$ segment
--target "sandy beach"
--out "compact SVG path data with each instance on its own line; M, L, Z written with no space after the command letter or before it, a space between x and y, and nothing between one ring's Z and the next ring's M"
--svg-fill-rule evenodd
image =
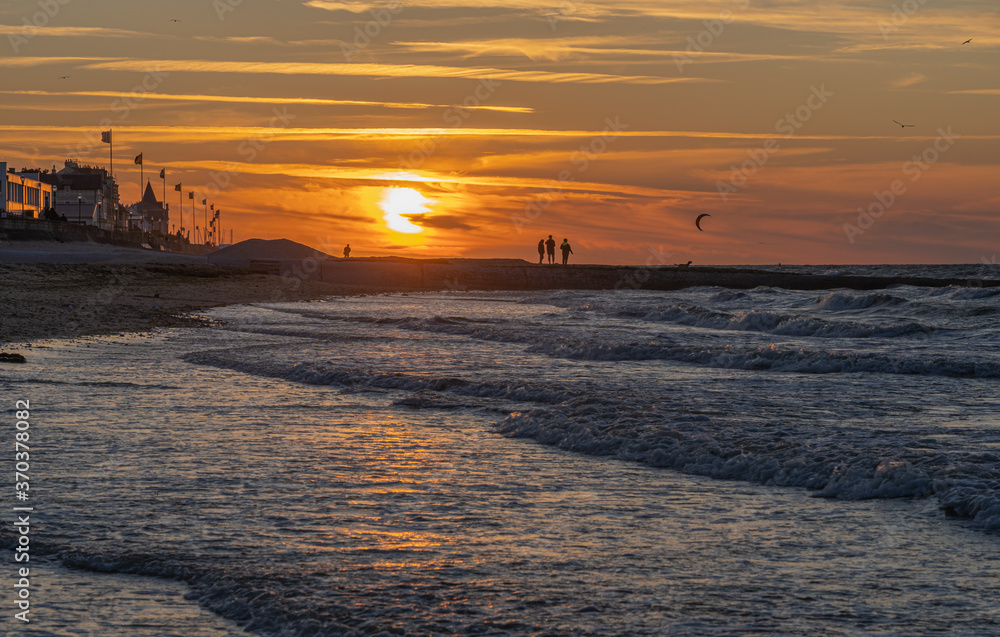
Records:
M136 264L122 265L78 264L16 264L0 263L0 304L6 309L0 316L0 344L14 344L49 338L70 338L84 335L149 329L154 326L185 323L196 324L202 320L190 313L215 306L244 303L305 300L340 294L352 294L383 291L307 280L289 279L245 269L183 264Z
M385 292L446 290L635 289L678 290L708 284L742 290L765 286L804 290L847 288L858 290L877 289L901 282L933 287L967 284L963 280L841 275L821 275L705 266L692 268L595 265L564 267L539 266L518 260L427 260L337 259L288 240L251 240L224 250L245 252L238 268L206 257L119 247L94 243L0 242L0 303L6 310L0 317L0 344L25 343L33 340L143 330L159 325L196 324L204 320L193 313L207 308L232 304L312 300L334 295L353 295ZM979 285L998 285L996 280L982 280ZM254 255L266 261L252 261Z

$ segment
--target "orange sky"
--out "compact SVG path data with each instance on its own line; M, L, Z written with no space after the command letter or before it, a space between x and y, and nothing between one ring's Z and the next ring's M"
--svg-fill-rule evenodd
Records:
M139 198L138 152L159 196L159 169L165 168L172 223L178 223L175 183L223 210L223 225L240 239L286 237L338 254L348 241L355 256L380 255L536 258L535 245L542 236L569 237L578 263L643 263L664 252L668 263L980 263L1000 255L1000 16L995 2L760 2L752 0L705 2L554 0L367 2L324 0L191 0L138 4L133 0L14 0L0 6L0 159L13 166L60 167L67 156L106 167L109 154L98 133L114 128L116 172L125 204ZM710 213L699 233L693 219Z

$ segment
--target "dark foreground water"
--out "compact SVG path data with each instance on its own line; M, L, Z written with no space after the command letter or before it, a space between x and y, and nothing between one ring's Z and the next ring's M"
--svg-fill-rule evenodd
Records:
M32 624L13 620L13 559L6 559L4 630L43 635L298 635L380 634L701 635L783 634L998 635L1000 492L1000 294L982 288L896 288L875 292L693 289L681 292L456 293L385 296L214 310L219 327L44 344L29 351L29 364L0 371L5 401L31 400ZM7 512L3 532L9 547L13 512Z

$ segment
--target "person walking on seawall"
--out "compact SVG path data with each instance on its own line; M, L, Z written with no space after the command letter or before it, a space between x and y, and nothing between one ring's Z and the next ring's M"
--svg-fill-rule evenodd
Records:
M550 234L545 242L545 245L548 258L548 264L555 264L555 242L551 234Z
M347 244L343 250L343 252L344 258L348 258L350 257L351 249L349 244Z
M545 253L545 239L539 240L537 248L539 256L539 264L543 264Z
M567 238L565 238L560 246L562 253L562 264L567 266L568 262L568 256L573 253L570 245Z

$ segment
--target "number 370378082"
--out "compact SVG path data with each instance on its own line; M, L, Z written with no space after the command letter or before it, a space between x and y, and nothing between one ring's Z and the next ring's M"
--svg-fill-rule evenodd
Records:
M29 453L30 449L27 443L30 439L29 430L30 403L26 400L17 400L15 406L15 416L17 420L15 427L15 458L16 480L15 487L18 500L28 500L27 493L29 489Z

